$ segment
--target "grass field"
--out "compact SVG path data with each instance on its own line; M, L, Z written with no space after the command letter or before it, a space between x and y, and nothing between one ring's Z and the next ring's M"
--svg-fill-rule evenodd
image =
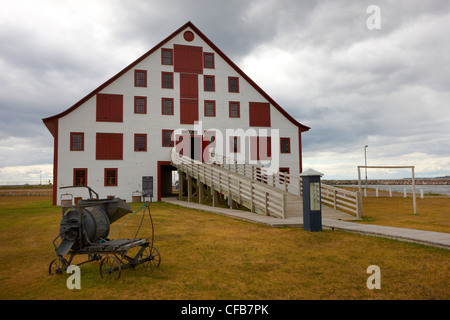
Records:
M162 300L177 299L185 300L208 299L280 299L287 300L310 299L426 299L446 300L450 298L450 254L448 250L392 240L337 231L326 230L321 232L311 233L298 228L273 228L163 203L150 204L155 230L155 245L161 253L162 260L159 268L151 271L140 268L133 270L123 270L121 278L116 281L102 281L99 272L99 263L91 263L81 266L81 290L69 290L66 286L67 275L52 276L48 275L48 267L55 254L52 241L58 234L61 208L52 206L50 197L13 197L1 196L0 201L0 299L20 299L42 300L65 299L158 299ZM129 238L134 236L141 217L140 212L116 231L113 238ZM369 276L366 271L370 265L378 265L381 271L381 290L369 290L365 284ZM146 216L139 237L151 237L150 221ZM363 223L387 220L392 214L378 216L374 210L369 221ZM436 225L431 227L448 231L448 221L442 225ZM396 223L412 224L403 218ZM132 204L133 209L137 210L142 205ZM364 204L368 211L371 206L369 202ZM112 226L113 230L121 220ZM444 203L434 203L439 207Z
M416 199L417 207L417 214L414 214L413 205L413 200L411 197L407 198L399 197L392 198L386 197L368 197L363 199L364 217L361 223L365 223L412 229L450 233L450 197L427 197L423 199Z

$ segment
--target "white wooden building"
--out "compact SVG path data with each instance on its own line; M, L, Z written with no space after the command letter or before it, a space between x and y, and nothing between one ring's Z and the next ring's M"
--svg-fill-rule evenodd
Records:
M201 146L201 151L205 150L235 156L243 155L246 162L277 158L276 164L280 170L295 173L302 172L302 132L309 130L286 112L220 50L189 21L153 48L71 107L56 115L42 119L54 138L54 184L53 201L55 206L61 204L61 195L69 191L58 189L63 186L88 185L103 198L114 195L130 202L134 192L141 192L143 187L143 177L153 177L153 201L159 200L166 190L171 190L172 171L170 154L174 145L181 140L180 135L193 146ZM86 189L81 188L69 190L76 197L87 197ZM198 147L183 150L184 154L197 157ZM239 136L240 131L256 131L256 137Z

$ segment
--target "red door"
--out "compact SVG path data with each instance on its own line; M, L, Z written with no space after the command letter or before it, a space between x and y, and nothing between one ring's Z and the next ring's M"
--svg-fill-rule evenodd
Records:
M185 99L198 99L198 75L194 74L187 74L181 73L180 76L180 98Z
M181 99L180 102L180 124L192 124L199 119L198 112L198 100Z
M181 45L174 45L174 71L184 73L190 73L203 74L203 51L202 47L189 46Z

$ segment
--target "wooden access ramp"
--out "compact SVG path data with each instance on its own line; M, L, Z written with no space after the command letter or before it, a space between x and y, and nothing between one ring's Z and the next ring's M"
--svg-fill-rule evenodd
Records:
M212 202L213 206L217 206L219 194L226 198L231 209L235 208L238 204L249 209L252 212L284 219L295 217L301 217L303 214L303 205L301 195L301 188L295 187L298 191L298 195L290 191L288 186L292 187L292 184L288 177L282 175L274 178L270 181L259 172L257 172L257 168L252 168L255 174L245 174L236 167L217 164L210 164L197 161L176 152L172 152L172 165L177 168L179 176L179 188L180 199L185 192L189 202L196 198L200 204L208 200ZM323 215L328 217L347 220L354 217L338 211L333 208L324 205L322 208ZM183 190L186 186L187 190Z
M172 151L172 165L178 169L180 191L180 196L184 193L182 180L187 180L187 190L188 201L191 201L194 196L198 198L200 204L207 198L211 197L213 205L217 204L217 197L219 193L226 197L230 208L234 208L238 204L247 208L253 212L281 218L293 217L301 215L302 202L300 197L283 190L278 189L263 182L255 180L217 165L197 161Z

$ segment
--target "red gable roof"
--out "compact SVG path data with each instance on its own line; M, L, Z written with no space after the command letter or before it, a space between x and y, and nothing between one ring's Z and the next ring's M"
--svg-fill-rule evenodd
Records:
M113 77L104 83L68 109L56 115L42 119L44 123L53 136L55 136L55 121L60 118L68 114L83 104L102 90L149 56L185 29L189 27L194 31L218 54L238 73L251 85L266 99L289 120L295 125L298 126L301 132L308 131L310 128L300 123L291 116L280 106L251 79L218 48L190 21L178 29L165 39L135 61L129 65Z

